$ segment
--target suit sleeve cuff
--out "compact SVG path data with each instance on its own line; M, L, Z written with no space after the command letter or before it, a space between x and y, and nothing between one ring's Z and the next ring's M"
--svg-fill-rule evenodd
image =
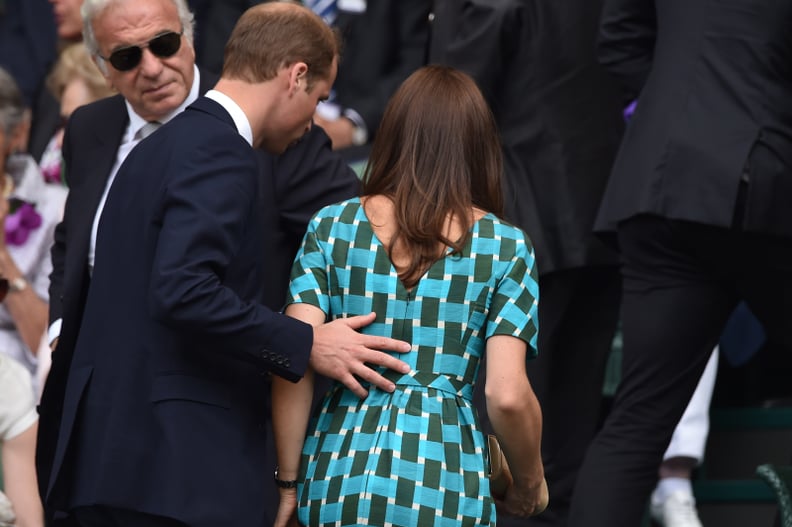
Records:
M311 325L282 314L285 319L275 338L270 341L269 346L261 351L261 358L269 371L292 382L298 382L304 375L309 363L311 350L313 343L313 329Z

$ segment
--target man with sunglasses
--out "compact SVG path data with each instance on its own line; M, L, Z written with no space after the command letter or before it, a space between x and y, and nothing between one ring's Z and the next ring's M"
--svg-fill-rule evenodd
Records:
M77 517L78 524L161 525L205 525L254 525L264 521L267 476L262 458L267 441L263 428L269 394L265 381L268 370L297 380L314 341L310 360L331 376L360 387L354 374L389 389L363 362L399 367L399 363L374 348L405 349L404 343L372 341L356 333L348 320L312 330L267 310L259 303L262 275L270 305L285 297L269 291L285 289L284 258L300 240L294 235L307 212L306 198L335 201L352 193L339 167L321 156L328 140L317 130L307 131L315 104L333 77L312 79L306 70L295 71L286 86L269 81L252 84L237 78L224 82L255 102L249 120L254 137L267 149L277 153L297 143L283 158L258 159L262 171L275 170L276 178L258 175L259 187L239 195L235 181L249 186L249 166L212 166L227 150L205 158L207 147L190 149L187 143L227 124L212 118L178 133L180 155L142 153L122 162L140 140L138 131L152 121L167 122L212 85L194 65L191 16L182 0L85 0L85 37L109 81L122 95L87 106L72 114L64 141L65 176L70 185L69 203L53 249L51 320L63 319L42 403L38 458L41 491L51 515ZM128 234L127 225L139 227L146 204L127 209L120 195L155 199L155 188L138 195L139 186L161 180L163 189L186 168L207 172L195 182L223 181L209 192L188 188L159 216L150 218L146 224L164 230L171 211L197 213L178 227L160 249L183 262L170 270L184 269L153 290L146 290L136 277L155 268L147 241ZM190 312L202 321L186 329L164 312L189 304L193 293L209 284L215 293L202 297L210 305ZM168 294L191 270L204 274L208 283ZM213 302L242 299L242 313L217 308ZM224 199L230 197L214 212L200 205L201 200ZM329 180L310 179L306 174L329 166ZM232 240L242 244L230 253L217 248ZM299 188L291 182L290 168L300 169ZM162 294L164 303L149 304L145 296ZM201 98L210 113L226 111ZM142 144L158 145L164 130ZM140 408L168 413L156 416L141 413ZM176 161L179 171L161 164ZM125 176L127 188L115 189ZM292 19L291 5L282 16ZM236 39L242 47L256 44Z

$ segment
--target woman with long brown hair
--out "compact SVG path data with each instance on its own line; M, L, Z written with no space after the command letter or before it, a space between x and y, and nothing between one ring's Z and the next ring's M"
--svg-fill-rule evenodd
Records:
M273 385L273 415L279 465L275 478L282 491L277 526L298 522L308 525L494 525L496 504L506 513L527 516L541 512L548 502L540 453L541 413L525 372L525 358L536 354L538 288L532 247L522 231L500 220L502 158L497 132L490 110L471 77L449 67L429 66L416 71L398 90L386 109L364 177L364 196L322 209L312 221L294 265L287 314L316 325L337 317L377 312L377 320L363 331L412 342L413 351L399 357L413 367L409 373L382 372L397 387L392 394L371 387L367 398L362 400L338 383L330 389L308 428L313 382L310 372L296 385L275 377ZM486 445L471 399L483 353L488 353L486 396L489 415L514 479L499 499L493 500L487 475Z

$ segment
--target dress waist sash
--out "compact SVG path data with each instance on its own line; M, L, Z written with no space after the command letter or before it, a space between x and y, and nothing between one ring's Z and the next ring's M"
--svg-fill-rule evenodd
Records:
M446 393L452 396L464 398L468 403L472 403L473 395L473 385L469 383L465 383L459 380L451 378L445 375L429 372L413 371L407 374L402 374L389 370L382 375L396 384L397 389L401 386L412 386L430 388Z

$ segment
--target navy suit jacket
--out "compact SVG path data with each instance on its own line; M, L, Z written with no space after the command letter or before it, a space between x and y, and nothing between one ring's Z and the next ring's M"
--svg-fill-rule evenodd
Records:
M96 260L68 378L53 470L56 494L65 508L99 503L175 518L192 526L255 525L264 523L264 412L268 395L261 378L270 371L296 381L306 368L312 342L311 326L274 312L260 303L262 259L258 156L237 132L229 114L213 101L203 97L134 149L117 174L101 218L96 248Z
M87 257L92 222L129 118L122 96L114 96L78 109L69 121L63 146L66 175L70 190L63 222L58 226L52 251L53 265L50 290L50 320L63 319L62 331L39 410L41 415L37 453L37 465L41 495L47 498L48 516L63 505L63 492L50 492L56 482L51 478L53 458L57 445L67 375L80 328L89 284ZM359 182L356 175L331 148L329 139L321 128L315 127L299 143L280 156L274 156L258 149L262 228L262 248L267 256L262 263L263 275L269 278L262 291L264 304L275 310L283 304L290 266L310 216L322 206L358 194ZM217 78L202 71L200 86L201 94L211 88ZM264 481L271 486L268 476L262 476ZM277 496L277 492L270 488L270 496Z
M61 318L63 322L56 352L52 357L52 364L47 378L39 407L40 416L36 456L37 473L40 493L49 517L55 512L49 501L52 467L62 412L65 386L77 337L82 322L83 310L90 280L88 273L88 253L93 220L129 120L124 98L119 94L76 109L67 123L62 150L64 158L64 176L69 188L63 219L56 229L51 253L53 269L50 279L50 322ZM211 88L218 79L202 74L199 88L202 93Z
M792 176L792 39L788 28L792 17L792 4L786 0L607 0L602 17L599 59L621 84L626 100L639 99L618 154L597 220L598 229L614 231L619 222L644 213L727 228L731 227L742 184L745 194L743 230L792 238Z

